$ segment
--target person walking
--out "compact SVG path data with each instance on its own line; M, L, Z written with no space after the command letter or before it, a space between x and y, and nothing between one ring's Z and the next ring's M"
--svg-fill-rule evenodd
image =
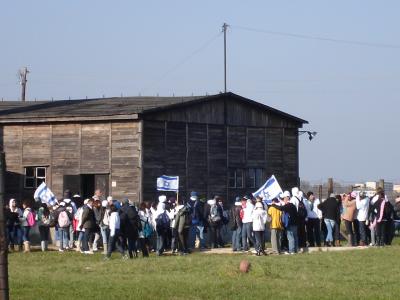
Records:
M338 219L339 211L339 204L334 193L331 193L329 198L327 199L323 202L318 205L318 209L321 210L324 217L324 221L326 225L327 231L326 239L325 239L327 247L333 246L333 240L334 242L333 234L335 230L338 225L336 221Z
M282 220L282 211L271 205L268 209L268 215L270 216L271 220L270 224L271 234L271 243L273 254L280 254L281 252L281 238L283 229ZM276 198L272 200L272 204L278 205L280 204L278 199ZM286 193L285 197L290 197L290 194Z
M255 248L257 257L258 256L262 255L260 254L266 255L265 248L265 228L267 220L267 214L263 207L263 205L260 201L255 204L255 208L252 214L252 228L255 236L256 242Z
M109 227L110 231L110 239L109 246L107 250L107 253L105 257L105 260L109 260L113 251L114 251L116 247L121 254L122 258L123 259L127 259L128 257L125 253L122 243L120 235L120 215L117 209L114 204L111 204L110 209Z

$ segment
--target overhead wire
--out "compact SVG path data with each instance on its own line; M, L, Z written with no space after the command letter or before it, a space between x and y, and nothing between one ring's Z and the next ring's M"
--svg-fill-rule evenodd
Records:
M143 92L148 89L153 87L157 84L163 80L169 75L178 69L193 57L199 53L204 50L210 45L219 37L223 34L220 31L219 33L215 35L204 43L199 47L181 60L172 67L165 72L160 78L155 81L150 85L143 89L142 88L142 92Z
M328 37L310 35L293 33L268 30L248 27L236 25L229 25L233 28L239 29L241 30L271 35L275 35L302 39L313 40L329 42L354 45L379 48L383 48L400 49L400 45L394 44L376 43L372 42L360 41L351 40L339 39Z

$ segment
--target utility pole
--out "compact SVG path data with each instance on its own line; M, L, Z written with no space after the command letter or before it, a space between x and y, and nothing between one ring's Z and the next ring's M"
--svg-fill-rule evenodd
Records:
M226 94L227 90L227 68L226 51L226 36L228 24L224 23L222 27L222 30L224 34L224 91Z
M8 249L6 233L5 227L4 204L4 187L5 159L4 152L0 152L0 299L8 300L9 298L8 270L8 252L7 254Z
M25 100L26 90L27 77L27 73L29 73L27 67L25 67L19 71L20 82L21 86L21 99L24 103Z

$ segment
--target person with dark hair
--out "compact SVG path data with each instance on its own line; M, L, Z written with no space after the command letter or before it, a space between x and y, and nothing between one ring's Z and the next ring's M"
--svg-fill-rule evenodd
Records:
M127 259L128 257L125 253L124 248L122 244L120 233L120 215L118 212L117 208L112 204L110 207L109 230L110 228L110 239L109 246L107 250L107 253L104 259L109 260L114 249L117 248L120 253L121 253L122 259Z
M376 212L376 220L375 218L376 226L377 246L383 246L388 242L386 238L387 232L387 223L391 220L393 213L393 206L389 202L385 196L384 190L380 190L374 198L377 198L373 205L373 208Z
M31 226L32 228L35 224L35 214L33 209L31 208L30 201L25 200L24 202L23 200L23 214L20 220L21 225L22 229L22 238L24 246L24 252L29 252L31 251L30 246L30 235L29 237Z
M89 198L88 200L87 198L87 203L84 207L82 211L82 213L79 230L84 231L82 245L82 252L85 254L93 254L93 251L90 251L89 246L89 242L93 236L96 224L95 216L93 210L93 202L94 202L93 198Z
M138 244L142 252L143 257L148 257L149 255L149 251L151 247L150 239L152 235L154 230L152 226L150 213L146 203L145 202L141 202L139 206L139 211L138 213L140 218L141 224L141 229L139 233L139 237Z
M289 252L284 254L294 254L298 252L298 230L297 226L298 222L298 213L295 205L291 202L290 198L290 194L287 190L282 194L283 200L283 205L280 206L274 203L271 206L283 212L285 217L283 222L286 229L286 233L288 241Z
M124 199L123 204L119 211L120 217L120 225L121 223L120 231L123 245L121 246L125 249L127 245L129 258L137 257L137 251L136 244L139 234L140 229L141 231L141 225L140 218L136 209L133 203L130 199Z
M41 244L41 249L43 252L48 250L48 246L50 227L52 221L51 220L51 216L50 211L48 207L45 203L42 203L41 206L38 211L37 217L40 236Z
M339 204L336 198L335 199L335 194L332 193L328 199L318 205L318 209L320 209L321 210L324 217L324 221L326 225L327 230L327 234L325 240L326 244L328 247L333 246L333 243L334 239L333 234L336 229L336 227L338 227L337 221L339 213Z
M10 251L14 251L15 250L14 246L17 245L19 251L22 251L22 230L21 226L20 219L23 215L23 211L17 206L17 201L13 198L9 200L9 208L8 206L9 213L9 217L7 222L8 234L8 238Z
M346 229L348 242L348 246L355 246L355 237L353 227L353 222L355 217L356 211L356 202L352 197L350 194L345 194L343 200L343 208L344 210L342 214L342 219L344 220Z
M241 235L242 231L242 221L240 217L240 212L242 208L241 206L240 197L236 197L236 202L235 200L234 206L232 206L230 210L229 223L230 230L232 231L232 251L234 252L243 250L242 249L242 239Z
M215 198L207 201L208 205L206 211L208 223L208 227L210 231L210 247L213 248L217 248L219 247L220 235L220 229L222 225L222 209L217 203L217 202Z
M71 213L67 210L65 202L61 201L59 206L55 212L54 217L57 223L60 236L60 244L59 251L62 252L69 249L69 240L68 236L69 232L69 228L72 222L73 217Z
M321 240L320 221L321 213L318 207L319 203L320 203L319 199L316 199L313 192L309 191L306 196L308 197L304 201L305 206L307 211L307 218L306 222L307 234L308 241L310 248L315 246L320 247L321 245Z
M272 249L274 254L280 254L282 250L281 245L281 238L283 230L284 229L282 223L282 211L281 211L275 207L271 206L268 209L268 215L270 216L271 220L270 224L271 234L271 243ZM272 204L278 205L280 201L276 198L272 200ZM286 193L288 194L284 195L290 197L290 194Z
M369 204L370 200L365 193L361 192L357 194L356 200L356 204L357 212L356 217L358 221L359 229L360 242L359 245L361 246L365 246L368 244L367 237L367 233L366 222L368 218Z

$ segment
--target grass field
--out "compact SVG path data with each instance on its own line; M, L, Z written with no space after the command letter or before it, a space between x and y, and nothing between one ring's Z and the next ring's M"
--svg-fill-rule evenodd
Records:
M260 257L244 255L208 255L197 253L184 257L173 256L142 258L125 261L121 260L119 255L114 254L110 261L103 261L100 254L85 256L77 253L35 252L28 254L14 253L9 256L10 289L11 299L169 299L329 299L400 299L400 246L354 251L309 253L290 256L274 256ZM242 259L248 259L251 263L251 271L246 274L240 273L238 266Z

